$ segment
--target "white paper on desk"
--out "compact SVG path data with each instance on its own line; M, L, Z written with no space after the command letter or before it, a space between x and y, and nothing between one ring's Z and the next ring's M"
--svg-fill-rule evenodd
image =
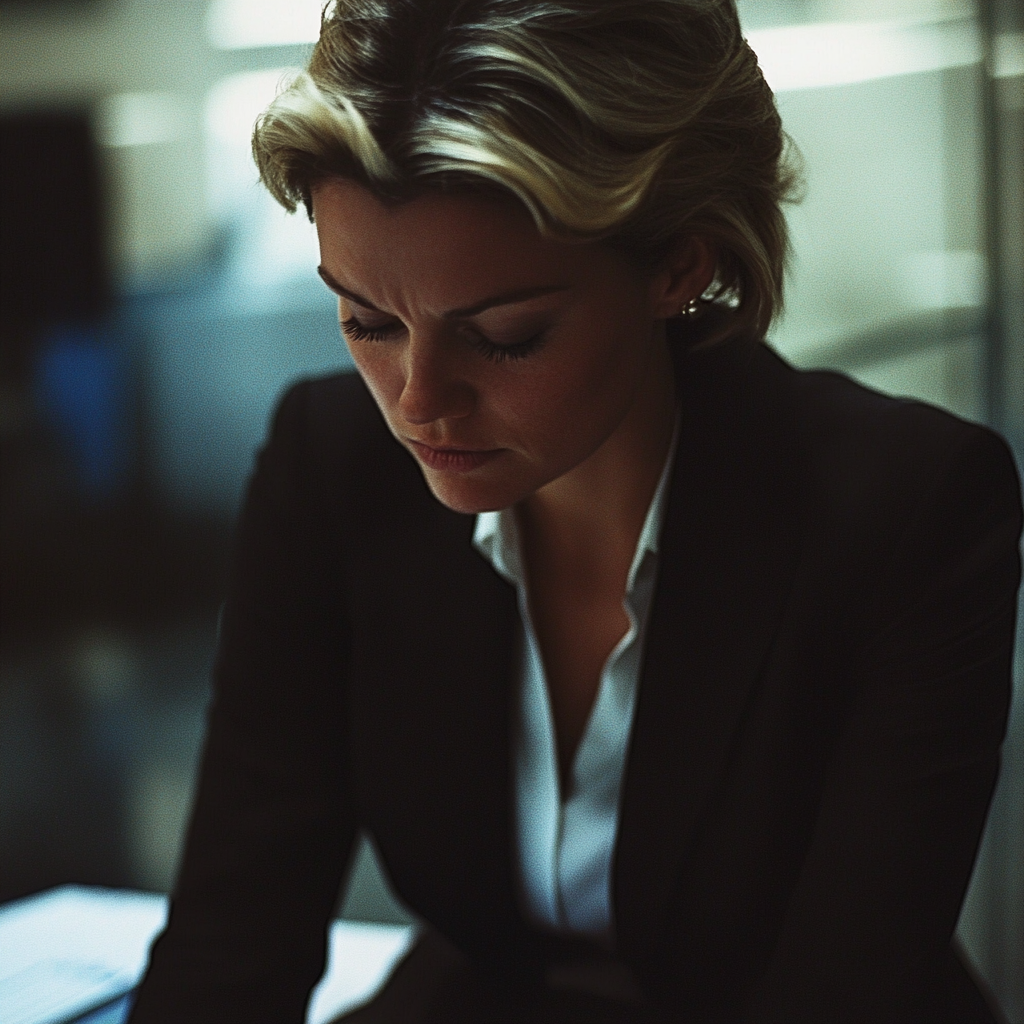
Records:
M324 1024L341 1014L370 1000L383 986L399 962L412 946L416 931L414 927L340 921L335 921L331 929L327 968L323 977L313 992L307 1014L307 1024Z
M151 938L164 926L167 898L160 895L74 886L65 886L0 907L0 1020L5 1024L57 1024L108 1001L133 988L145 967Z
M64 886L0 907L0 1023L5 1024L57 1024L111 1000L132 988L144 972L151 942L166 922L167 896L79 886ZM328 968L312 996L307 1022L321 1024L371 998L381 988L414 939L414 928L408 927L335 921L331 927Z

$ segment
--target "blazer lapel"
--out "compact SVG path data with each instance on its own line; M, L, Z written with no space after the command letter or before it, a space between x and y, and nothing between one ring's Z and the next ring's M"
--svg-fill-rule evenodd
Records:
M613 885L618 945L626 959L642 958L657 946L682 861L723 766L750 691L766 659L783 611L797 559L801 534L798 503L799 460L771 379L784 368L769 351L734 342L722 350L683 358L678 372L683 419L660 546L659 578L652 608L622 800Z
M396 884L418 912L491 962L508 963L525 938L516 899L511 827L510 713L518 616L515 592L471 545L475 518L446 510L430 495L410 456L400 451L388 468L389 501L368 503L364 531L354 535L387 538L354 551L349 560L356 600L349 612L353 623L355 736L362 791L368 800L372 828Z

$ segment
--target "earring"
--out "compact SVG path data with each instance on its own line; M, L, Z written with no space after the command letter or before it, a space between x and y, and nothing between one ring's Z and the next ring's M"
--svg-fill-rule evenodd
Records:
M689 319L695 316L698 311L699 307L697 298L693 298L681 308L680 314L684 319Z

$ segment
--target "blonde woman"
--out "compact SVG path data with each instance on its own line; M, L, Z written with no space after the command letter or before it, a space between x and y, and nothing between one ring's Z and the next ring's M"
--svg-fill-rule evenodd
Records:
M396 892L423 922L423 937L379 997L352 1021L920 1021L993 1019L950 944L997 772L1007 712L1021 521L1019 488L1008 449L993 433L921 404L882 397L836 374L797 372L762 343L781 300L786 237L781 205L793 188L778 113L729 0L340 0L326 9L313 59L258 121L252 146L266 187L289 209L305 208L319 231L322 279L338 296L341 327L359 372L300 383L284 397L249 488L223 624L202 774L172 909L134 1009L133 1022L298 1021L324 964L325 932L359 829L373 837Z

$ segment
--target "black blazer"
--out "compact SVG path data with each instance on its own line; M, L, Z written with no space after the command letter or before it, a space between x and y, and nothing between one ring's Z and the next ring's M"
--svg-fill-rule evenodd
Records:
M797 372L761 343L745 340L677 359L683 418L661 541L660 563L624 785L613 881L618 955L633 967L653 999L679 1010L679 1020L955 1020L976 994L948 950L997 775L1009 701L1021 523L1020 491L1011 456L996 434L925 405L884 397L831 372ZM325 932L358 827L370 831L400 898L502 983L528 987L539 976L543 948L517 908L511 817L510 715L517 616L515 593L471 546L474 517L452 513L431 497L412 458L393 440L358 376L340 375L298 384L284 398L248 491L222 629L201 779L167 932L157 941L132 1021L297 1021L324 964Z

